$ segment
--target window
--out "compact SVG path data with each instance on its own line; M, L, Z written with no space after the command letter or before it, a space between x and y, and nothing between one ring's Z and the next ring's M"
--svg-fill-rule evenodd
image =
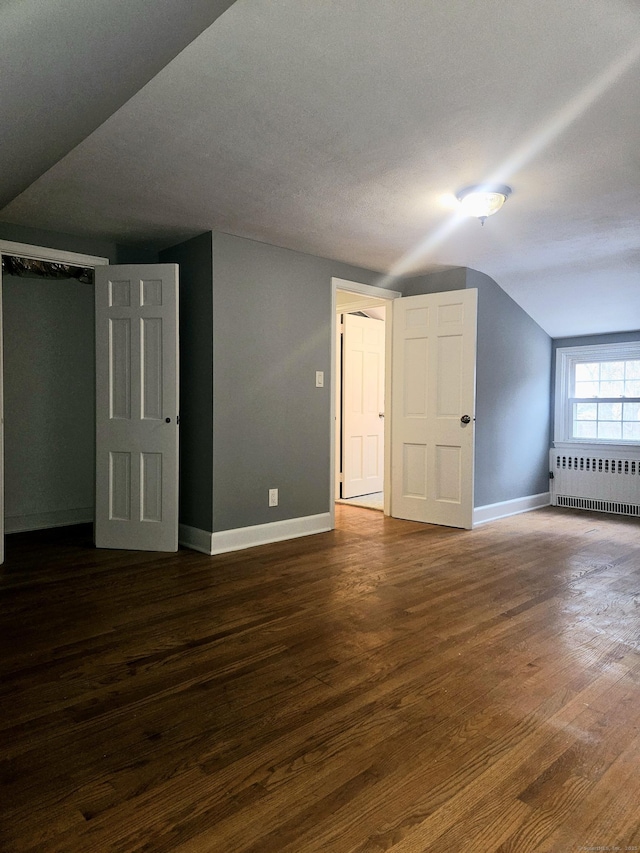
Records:
M569 442L623 444L640 444L640 342L557 349L555 442Z

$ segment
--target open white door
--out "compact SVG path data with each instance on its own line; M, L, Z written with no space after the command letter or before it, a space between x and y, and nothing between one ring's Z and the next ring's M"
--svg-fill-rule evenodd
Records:
M397 299L393 305L391 462L392 476L391 512L394 517L455 527L472 528L473 514L474 427L477 297L477 290L470 289Z
M95 271L96 334L96 505L95 542L97 547L176 552L178 545L178 269L176 264L99 266Z
M343 450L342 479L342 498L348 498L383 491L384 455L384 404L385 326L384 321L346 313L343 319L343 369L342 446Z

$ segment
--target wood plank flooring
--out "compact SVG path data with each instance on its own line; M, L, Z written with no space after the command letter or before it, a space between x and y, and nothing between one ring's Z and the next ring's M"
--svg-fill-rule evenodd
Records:
M640 525L637 520L548 508L465 531L386 519L380 512L338 505L337 531L211 558L185 549L173 555L94 550L88 527L8 536L6 564L0 568L0 850L12 853L94 853L142 851L192 853L458 853L568 853L589 850L640 850Z

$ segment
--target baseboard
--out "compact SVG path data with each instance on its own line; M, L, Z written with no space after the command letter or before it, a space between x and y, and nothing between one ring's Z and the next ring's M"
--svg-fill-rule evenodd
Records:
M179 530L178 534L179 544L190 549L209 555L211 555L211 532L209 532L183 524L179 524Z
M332 527L330 512L317 515L291 519L212 533L184 525L179 525L179 541L181 545L206 554L215 555L262 545L329 531Z
M528 496L508 501L500 502L475 508L473 512L473 527L502 518L521 513L533 510L550 505L551 501L551 497L549 492Z
M5 517L5 533L8 534L86 523L92 523L94 519L94 507L88 507L74 509L53 511L31 514Z

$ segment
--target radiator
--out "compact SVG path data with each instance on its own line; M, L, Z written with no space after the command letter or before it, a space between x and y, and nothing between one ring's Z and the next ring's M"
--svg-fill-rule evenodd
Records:
M632 458L621 453L576 453L557 449L550 452L551 492L551 501L553 505L634 516L640 517L640 458Z

